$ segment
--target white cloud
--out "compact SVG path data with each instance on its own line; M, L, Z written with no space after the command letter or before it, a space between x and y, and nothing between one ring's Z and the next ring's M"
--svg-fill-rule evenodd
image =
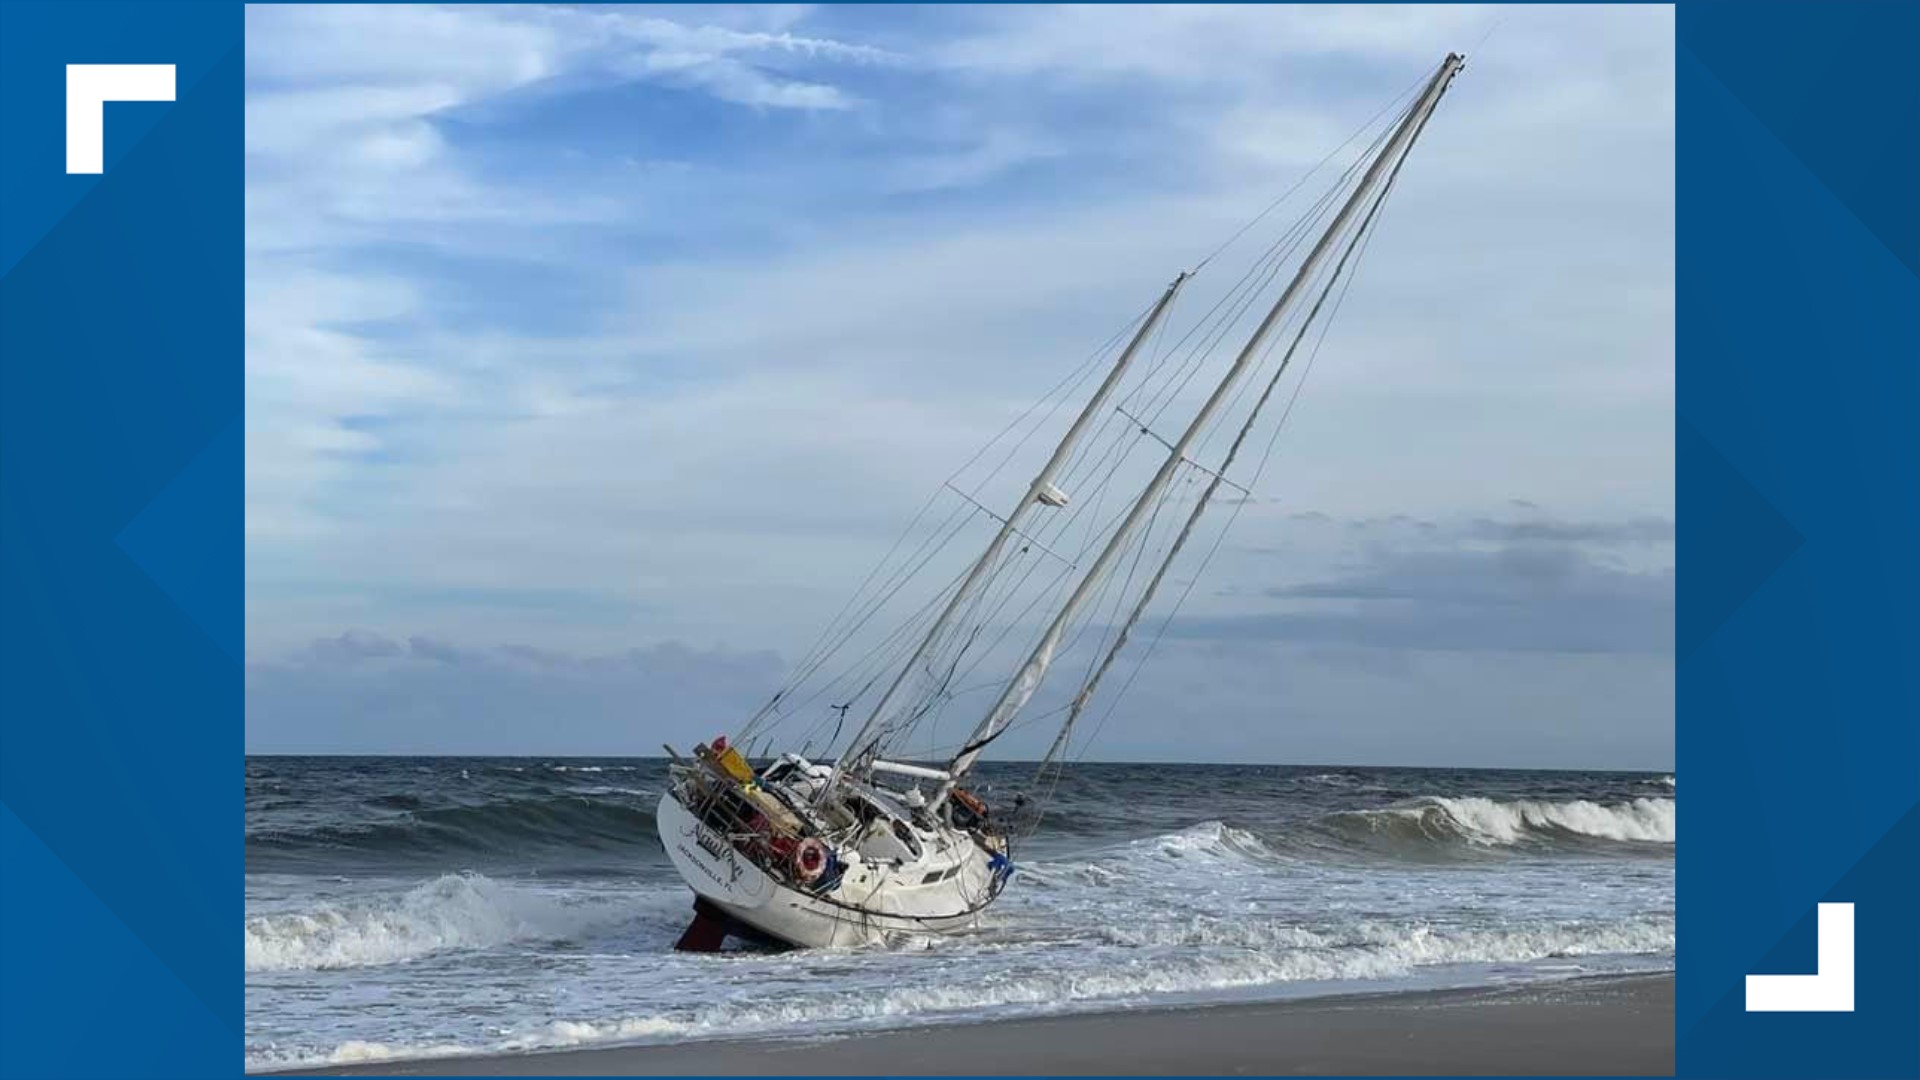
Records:
M962 69L1045 74L1067 77L1141 76L1181 83L1272 79L1283 74L1286 59L1339 56L1373 61L1410 59L1435 62L1448 48L1464 48L1490 21L1489 9L1479 5L1068 5L1011 5L993 12L993 30L946 43L937 53L943 62Z
M835 88L765 73L738 57L771 54L874 64L888 59L882 51L782 33L681 25L662 19L567 9L398 5L273 5L248 8L247 194L249 435L249 529L254 538L324 535L338 525L316 509L330 485L353 472L352 458L380 450L380 435L344 427L342 421L410 409L454 407L474 393L444 356L408 356L348 327L404 317L430 318L412 281L403 276L338 269L338 259L363 245L403 241L458 247L477 225L511 229L612 220L625 208L606 198L534 191L484 180L448 146L435 121L451 111L518 91L551 78L597 72L608 78L667 77L735 102L771 107L842 108L849 103ZM571 393L535 373L517 382L538 413L565 412Z
M1246 547L1273 546L1301 507L1347 516L1474 514L1521 496L1597 521L1672 514L1672 12L1646 8L992 8L908 13L867 44L848 11L791 9L253 8L249 9L248 310L250 648L265 655L357 625L392 635L531 642L590 654L666 637L790 650L802 642L951 466L1449 48L1469 49L1493 25L1409 168L1262 492L1288 501L1249 507L1237 536ZM725 136L695 130L661 162L640 117L571 114L574 103L626 83L700 97L756 124ZM535 158L474 139L511 128L568 131L565 121L608 135L606 145L552 135ZM1224 585L1261 583L1259 561L1229 552L1215 571ZM1208 273L1181 305L1191 319L1225 282ZM486 602L475 589L554 597L551 607ZM567 606L585 595L607 603L586 614Z

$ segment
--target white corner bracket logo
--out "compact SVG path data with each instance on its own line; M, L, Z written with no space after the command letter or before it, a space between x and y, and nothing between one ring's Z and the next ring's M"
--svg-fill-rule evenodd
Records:
M1817 907L1817 970L1815 974L1781 975L1747 975L1746 980L1746 1012L1854 1012L1854 903L1820 903Z
M104 167L104 103L112 101L171 102L175 100L175 66L171 64L68 64L66 68L66 173L71 174L102 174Z

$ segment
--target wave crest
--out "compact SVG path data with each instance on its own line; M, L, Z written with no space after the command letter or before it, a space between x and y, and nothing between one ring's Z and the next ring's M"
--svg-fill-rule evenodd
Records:
M449 950L487 948L518 940L567 938L590 926L620 918L620 911L609 903L583 902L563 903L553 897L516 889L476 874L445 875L387 901L321 907L315 910L257 915L245 920L245 972L250 973L367 967L406 962Z
M1577 838L1633 843L1673 844L1675 840L1675 801L1671 798L1637 798L1622 803L1604 804L1586 800L1555 802L1536 800L1499 801L1480 797L1425 797L1382 809L1344 812L1328 819L1339 830L1412 841L1464 842L1484 846L1504 846Z

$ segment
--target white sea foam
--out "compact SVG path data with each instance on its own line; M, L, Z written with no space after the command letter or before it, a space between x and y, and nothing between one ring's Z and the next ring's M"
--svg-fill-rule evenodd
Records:
M1361 811L1347 815L1379 824L1399 820L1422 825L1428 832L1453 833L1468 841L1490 845L1511 845L1527 839L1566 834L1618 841L1673 844L1675 840L1675 801L1670 798L1637 798L1624 803L1604 804L1586 800L1560 801L1522 800L1500 801L1478 797L1429 797L1381 810Z
M1556 830L1611 840L1675 843L1675 800L1667 798L1637 798L1625 803L1608 805L1584 800L1553 802L1526 800L1501 802L1480 798L1451 799L1441 798L1436 801L1471 831L1503 843L1512 843L1531 831Z
M565 903L552 896L506 886L477 874L445 875L395 897L249 917L245 923L245 969L248 973L364 967L404 962L447 950L485 948L518 940L564 938L591 925L619 917L619 910L604 902Z
M1647 777L1642 800L1432 798L1264 825L1260 834L1213 820L1148 836L1050 839L1021 858L1019 885L996 905L980 932L936 938L937 956L898 949L694 957L669 950L686 919L687 893L679 880L643 863L629 880L440 878L405 892L374 880L292 888L280 879L251 879L246 961L249 973L356 968L341 978L249 976L249 1069L731 1036L842 1032L1012 1015L1127 1008L1159 1001L1291 997L1351 989L1358 981L1388 989L1672 967L1672 796ZM1621 841L1637 844L1634 858L1587 858ZM575 777L614 796L623 777ZM406 993L407 1011L370 1007ZM1504 852L1481 858L1464 846ZM1328 843L1350 850L1330 860Z
M1183 859L1196 857L1218 859L1272 859L1280 856L1255 834L1215 820L1199 823L1177 832L1130 843L1127 847L1136 852L1146 850L1174 859Z
M1253 833L1216 820L1198 823L1175 832L1129 841L1092 852L1089 861L1047 861L1021 864L1020 871L1027 883L1053 889L1085 885L1104 887L1148 877L1211 871L1253 870L1286 859Z
M474 1053L471 1048L458 1044L399 1045L361 1040L351 1040L337 1047L322 1060L328 1064L350 1064L407 1059L420 1059L468 1055ZM317 1062L298 1062L311 1065Z
M1655 916L1600 924L1570 922L1492 929L1445 929L1422 923L1363 922L1336 933L1319 933L1282 925L1264 927L1222 919L1198 920L1186 927L1113 929L1115 943L1154 950L1149 961L1070 969L995 980L962 980L892 989L791 994L774 1001L744 1000L714 1004L673 1015L638 1015L598 1020L557 1019L528 1027L490 1045L471 1049L445 1046L410 1047L350 1042L321 1057L334 1062L557 1048L599 1043L635 1042L791 1031L847 1030L893 1024L905 1019L933 1021L963 1017L986 1009L1032 1012L1070 1011L1157 995L1236 990L1299 982L1394 979L1425 967L1461 963L1508 964L1612 954L1666 954L1673 948L1672 917ZM1562 965L1559 970L1576 974L1581 967ZM1195 945L1224 945L1230 948L1194 949Z

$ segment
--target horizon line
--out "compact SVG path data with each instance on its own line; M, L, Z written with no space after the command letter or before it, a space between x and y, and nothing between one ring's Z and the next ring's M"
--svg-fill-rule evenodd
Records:
M1431 764L1366 764L1346 762L1211 761L1150 759L1103 759L1068 762L1067 767L1079 765L1164 765L1206 767L1263 767L1339 769L1470 770L1489 772L1598 772L1674 774L1675 767L1599 767ZM442 759L608 760L670 761L665 754L492 753L382 752L352 751L316 752L267 752L245 751L242 758ZM1039 765L1040 759L1010 759L996 759L992 764Z

